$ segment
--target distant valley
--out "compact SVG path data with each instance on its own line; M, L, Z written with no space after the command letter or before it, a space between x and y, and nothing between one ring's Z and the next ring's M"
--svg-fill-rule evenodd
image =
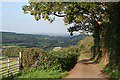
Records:
M50 36L46 35L30 34L16 33L14 32L2 32L2 48L11 47L9 46L16 47L24 47L26 48L37 47L47 50L53 49L55 47L59 47L57 46L62 47L66 47L74 45L76 45L79 40L80 42L80 40L85 38L87 35L83 35L71 36L73 37L69 36Z

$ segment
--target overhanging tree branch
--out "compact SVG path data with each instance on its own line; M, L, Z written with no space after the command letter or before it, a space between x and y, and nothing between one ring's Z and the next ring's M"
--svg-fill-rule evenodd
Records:
M65 17L67 15L61 15L54 13L55 16L61 17Z

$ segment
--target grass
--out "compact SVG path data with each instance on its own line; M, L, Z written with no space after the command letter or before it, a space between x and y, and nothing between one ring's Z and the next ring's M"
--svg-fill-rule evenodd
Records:
M97 65L101 67L102 69L106 66L104 65L100 62L101 63L97 63Z
M79 56L85 58L89 58L90 59L92 57L88 56Z
M58 70L54 70L50 69L48 70L42 69L42 66L37 66L37 70L35 67L31 67L31 69L29 70L24 69L20 71L20 73L16 75L12 76L11 76L8 78L2 78L5 80L15 80L21 78L29 79L27 78L31 79L29 78L34 79L32 78L36 79L40 79L51 80L55 79L53 80L58 80L63 77L68 75L68 72L66 71Z
M36 70L38 71L31 72L29 71L24 73L23 71L22 74L20 76L14 77L17 78L61 78L67 75L69 73L67 72L60 72L59 70L51 71L45 71L47 70L42 71Z

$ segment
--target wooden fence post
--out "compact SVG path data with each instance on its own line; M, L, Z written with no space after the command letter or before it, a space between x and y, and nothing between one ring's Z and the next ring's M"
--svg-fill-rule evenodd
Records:
M21 60L22 55L20 51L19 53L19 57Z
M19 54L19 62L20 70L22 65L22 59L21 61L22 57L22 53L20 51Z
M9 56L8 58L8 78L9 76Z
M19 56L18 58L18 74L19 72Z

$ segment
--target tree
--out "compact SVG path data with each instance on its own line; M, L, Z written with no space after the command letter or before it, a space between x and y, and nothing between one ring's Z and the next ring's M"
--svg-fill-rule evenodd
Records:
M52 23L55 19L55 17L61 17L65 18L63 19L66 25L68 24L72 24L74 26L69 27L68 30L72 36L73 34L71 33L75 31L79 31L81 30L86 33L86 32L90 32L93 33L94 41L94 49L93 60L97 55L96 61L99 63L102 52L100 51L101 45L103 39L106 39L106 37L100 37L102 36L100 35L105 36L106 32L104 32L107 26L107 29L109 25L106 24L111 24L110 21L111 23L113 19L111 19L112 14L110 13L111 8L113 11L114 9L109 6L116 4L117 6L119 3L118 4L114 3L94 2L85 3L79 2L29 2L29 5L27 5L23 6L24 13L31 13L29 14L34 15L36 21L40 20L42 17L45 20L47 20ZM112 42L111 40L110 44ZM107 42L103 43L106 44L106 43ZM117 54L116 52L115 54ZM102 35L103 34L105 35ZM108 47L107 48L108 50Z
M64 21L66 25L69 24L73 24L73 26L69 28L68 29L68 30L72 36L72 32L77 31L83 30L81 31L85 32L90 32L94 33L94 36L92 36L96 39L94 40L95 42L95 47L97 48L97 52L94 53L98 53L100 52L99 49L99 43L100 35L99 37L100 31L100 25L106 21L108 21L107 17L106 19L105 10L105 3L99 3L93 2L89 3L73 2L66 2L68 3L64 2L29 2L30 5L28 7L27 5L23 6L24 13L26 13L30 12L31 15L35 15L34 16L37 21L41 19L42 17L45 20L47 20L51 22L53 22L55 20L55 16L60 17L64 17Z
M117 3L110 3L106 6L108 6L107 12L109 15L109 17L110 23L106 23L102 26L104 26L103 29L102 34L101 34L103 37L103 41L102 41L104 45L104 49L105 47L109 53L110 57L109 55L109 62L108 66L115 69L119 69L120 72L120 50L119 52L120 48L120 44L119 46L120 42L120 13L119 15L120 11L119 8L120 10L120 2L115 2Z

